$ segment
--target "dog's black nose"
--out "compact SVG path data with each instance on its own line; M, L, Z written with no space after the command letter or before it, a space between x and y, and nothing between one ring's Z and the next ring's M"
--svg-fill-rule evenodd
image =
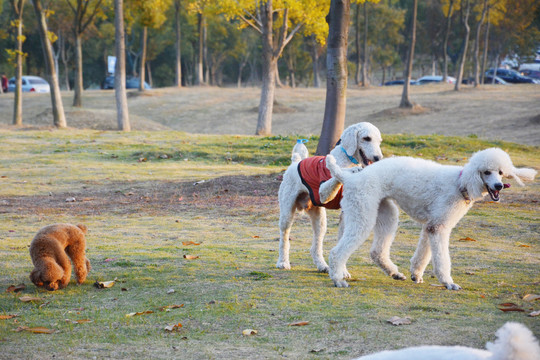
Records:
M497 191L501 191L499 190L503 189L503 184L501 183L496 183L498 184L494 184L496 185L494 186Z
M374 162L376 162L380 160L380 157L378 156L374 156Z

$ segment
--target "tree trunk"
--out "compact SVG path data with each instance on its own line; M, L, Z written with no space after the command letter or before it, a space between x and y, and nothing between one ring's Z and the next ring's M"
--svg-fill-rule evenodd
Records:
M350 12L350 0L331 0L330 9L327 19L329 26L329 30L327 52L327 89L323 124L321 134L316 153L320 155L325 155L329 153L339 139L344 129L346 108L347 70L347 48L349 24Z
M263 45L262 58L262 86L257 125L256 131L256 135L267 135L271 134L271 127L276 75L277 63L277 57L274 56L273 41L273 21L272 17L273 13L272 0L268 0L265 4L261 3L260 9L262 24L262 41Z
M48 37L48 28L45 15L43 11L41 0L34 0L33 3L36 16L38 20L38 26L42 45L44 53L44 57L49 79L51 91L51 100L53 115L53 123L56 127L61 128L67 127L65 115L55 67L54 68L54 63L52 47Z
M14 103L13 124L18 126L22 125L22 74L23 67L22 46L22 36L23 20L24 0L16 2L12 0L12 5L14 12L17 17L17 31L16 46L17 50L16 63L16 74L15 72L16 84L14 98Z
M356 85L360 85L361 81L361 69L360 42L360 3L356 3L355 20L355 38L356 60L355 83Z
M311 53L313 72L313 85L316 89L320 87L319 64L319 57L318 46L317 41L314 35L311 36L312 48Z
M241 88L242 80L242 73L247 63L248 58L246 56L244 59L243 57L239 63L238 75L237 80L237 87L240 88Z
M210 67L208 57L207 36L207 27L206 18L204 19L203 34L203 58L204 78L204 82L205 84L209 84L211 82L210 77Z
M488 6L488 0L484 0L483 8L481 18L477 24L475 41L474 58L474 75L475 79L474 83L474 87L478 86L480 80L480 76L479 71L480 73L479 52L480 43L481 28L484 22Z
M126 80L125 65L126 61L125 56L125 37L124 28L123 5L123 0L114 0L115 20L115 46L116 54L115 77L114 81L115 85L115 93L117 112L117 121L119 130L125 131L129 131L131 130L129 118L126 89Z
M451 27L451 20L454 3L454 0L450 0L449 5L448 14L447 18L445 35L443 45L443 75L442 82L445 83L447 82L448 72L448 43Z
M147 81L151 88L152 86L153 88L153 81L151 67L151 63L150 61L146 61L146 70L148 81Z
M176 39L175 44L176 55L175 72L175 87L182 87L181 59L181 35L180 12L180 0L175 0L175 35Z
M414 0L413 4L411 26L410 36L411 36L410 44L408 54L405 78L401 101L399 107L402 108L412 108L414 105L409 98L410 82L412 74L413 63L415 46L416 38L416 26L417 10L417 6L418 0Z
M198 53L196 71L196 85L203 85L204 83L203 65L204 51L203 47L204 47L204 18L202 14L198 14Z
M456 79L456 83L454 89L455 91L459 91L461 86L461 82L463 78L464 67L466 62L468 46L470 31L470 27L468 23L469 16L470 12L470 0L467 0L465 10L465 14L462 20L465 30L465 35L463 45L463 53L462 53L459 65L458 72Z
M62 42L61 49L61 55L62 63L64 67L64 79L66 90L68 91L70 90L69 75L69 70L68 57L67 53L68 51L66 48L66 37L62 35L61 42Z
M364 15L364 23L363 46L363 52L362 75L362 87L366 87L369 86L369 81L367 77L368 73L368 18L367 1L365 1L363 5Z
M487 12L487 21L484 40L483 57L481 69L480 80L483 85L484 82L484 77L486 69L487 61L488 46L490 25L489 16L490 7L488 7Z
M83 78L83 72L82 49L82 34L77 32L73 35L75 35L75 56L76 70L74 86L74 92L73 107L82 107Z
M139 66L139 77L140 81L139 84L139 91L143 91L145 90L144 85L146 77L145 72L146 63L147 41L147 27L145 26L144 25L141 31L141 56Z

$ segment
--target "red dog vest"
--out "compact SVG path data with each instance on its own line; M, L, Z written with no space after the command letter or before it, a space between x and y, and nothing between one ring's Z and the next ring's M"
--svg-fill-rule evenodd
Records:
M310 157L301 161L298 166L298 172L303 184L305 185L309 192L310 198L313 204L317 206L322 206L329 209L340 209L340 201L342 197L342 186L340 189L335 198L325 204L321 204L320 200L319 189L320 185L332 177L330 172L326 167L326 156L313 156L315 157Z

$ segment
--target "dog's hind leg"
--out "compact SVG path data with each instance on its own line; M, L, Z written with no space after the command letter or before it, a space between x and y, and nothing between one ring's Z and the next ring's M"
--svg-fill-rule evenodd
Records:
M291 228L293 223L296 210L296 199L286 198L284 199L280 198L280 216L279 223L280 231L279 254L278 260L276 264L277 268L289 270L291 267L289 258L290 242L289 240Z
M427 231L427 226L423 225L420 235L420 238L417 247L413 256L411 259L411 280L417 283L423 283L423 275L426 267L429 263L431 259L431 248Z
M388 275L397 280L405 280L406 278L404 274L400 273L397 266L390 260L390 249L392 244L398 227L399 211L396 205L389 199L383 199L379 206L376 222L374 229L374 240L370 251L370 255L373 261Z
M89 263L85 255L85 240L80 241L70 245L66 248L66 252L72 260L74 267L74 269L78 284L82 284L86 279L88 271L87 262Z
M327 229L327 224L326 209L323 207L313 207L307 212L310 217L313 231L313 236L312 245L310 251L313 260L319 272L328 272L329 267L324 259L323 252L323 245L324 237L326 233Z

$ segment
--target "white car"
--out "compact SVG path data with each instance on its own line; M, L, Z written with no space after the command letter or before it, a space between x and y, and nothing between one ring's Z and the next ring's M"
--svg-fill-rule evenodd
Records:
M42 78L37 76L22 76L22 91L25 92L50 93L50 86L48 82ZM16 78L12 77L9 81L8 86L8 92L14 92L16 85Z
M442 77L443 76L440 75L436 76L424 76L416 80L416 84L419 85L433 83L441 82L442 81ZM454 77L448 76L446 82L450 84L455 84L456 80Z

